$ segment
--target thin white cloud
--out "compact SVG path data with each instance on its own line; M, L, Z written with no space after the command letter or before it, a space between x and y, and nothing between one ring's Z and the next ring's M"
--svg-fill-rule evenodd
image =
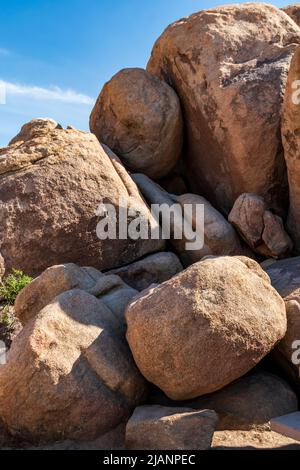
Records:
M87 95L79 93L73 90L64 90L60 88L55 86L47 88L44 88L36 86L32 86L15 83L0 80L0 87L4 88L6 93L6 97L19 95L29 97L36 100L43 101L56 101L60 102L77 104L88 105L92 105L95 100Z
M4 48L1 48L0 46L0 55L9 55L9 50Z

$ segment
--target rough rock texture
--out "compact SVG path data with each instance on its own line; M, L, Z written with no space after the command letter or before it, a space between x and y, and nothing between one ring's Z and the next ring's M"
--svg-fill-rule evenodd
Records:
M228 219L238 231L242 237L248 244L252 250L263 256L277 258L285 257L291 252L293 245L291 239L285 231L282 220L280 217L268 210L267 206L263 198L254 194L248 193L244 193L237 198L231 211L229 214Z
M184 208L185 204L193 206L193 213L195 213L195 208L198 204L204 206L204 244L201 257L209 255L232 255L241 254L247 252L242 247L238 236L232 225L224 218L222 214L215 209L205 198L194 194L183 194L185 195L178 196L174 199ZM193 216L191 225L195 230L196 224L196 220Z
M172 194L179 195L184 194L188 192L188 189L186 184L181 174L181 170L180 169L171 173L167 177L159 179L157 182L163 189Z
M186 155L187 172L191 185L191 190L204 196L218 209L228 213L237 197L243 192L251 192L264 196L271 207L282 207L286 198L285 172L280 135L280 117L283 94L291 57L296 43L300 43L300 29L284 12L270 5L252 3L219 7L211 10L203 11L182 19L169 26L155 44L147 69L153 75L163 79L173 87L180 99L186 124Z
M210 255L230 255L247 254L241 244L237 234L231 224L205 199L200 196L192 194L186 194L179 196L175 196L166 192L160 186L145 175L141 174L134 174L132 177L136 183L149 204L164 204L174 209L174 205L180 204L181 208L176 208L175 217L170 219L170 233L171 237L170 241L180 259L185 266L198 261L205 256ZM184 233L182 239L176 239L175 235L177 227L182 228L183 220L183 216L185 216L185 228L189 227L189 232L195 232L203 242L203 247L191 250L186 244L189 242ZM196 224L195 213L195 208L196 204L200 204L204 206L204 228L200 217L200 224ZM188 204L193 207L192 217L188 217L183 208L183 204Z
M179 272L183 270L183 268L178 258L174 253L168 252L162 252L148 256L143 259L118 269L110 271L110 273L116 274L120 277L130 286L139 291L141 291L147 288L153 284L159 284L169 279Z
M205 450L210 448L214 431L218 420L217 414L211 410L204 410L196 412L188 408L170 408L158 406L141 406L136 408L126 427L126 448L134 450Z
M287 330L286 334L273 353L273 357L286 375L294 384L300 395L300 388L299 371L300 363L300 307L300 257L296 257L275 262L264 268L270 277L272 284L284 299L286 308L287 318Z
M278 346L275 352L275 357L288 375L296 384L298 392L300 391L300 377L299 373L300 367L300 287L291 294L285 298L286 311L287 315L287 330L286 334Z
M298 410L298 403L296 395L288 384L280 378L272 374L265 372L257 372L248 376L242 378L229 385L221 390L209 395L201 397L184 405L191 408L200 409L206 408L215 410L219 417L217 430L246 430L260 426L267 427L271 418L284 415Z
M300 143L300 137L299 133L300 123L300 100L299 87L300 67L300 47L298 47L295 52L290 68L284 101L282 124L282 137L284 148L284 154L288 172L289 192L290 204L288 222L288 229L299 252L300 246L300 165L299 161Z
M25 125L9 147L0 150L0 251L5 261L7 271L14 267L19 268L30 274L38 274L49 266L61 263L69 262L109 269L135 260L146 254L160 249L164 244L159 240L98 240L96 233L96 227L99 220L96 211L100 203L109 202L118 206L120 197L123 197L130 207L139 207L142 214L150 220L150 214L139 194L136 187L117 157L109 157L92 134L71 130L63 130L54 121L36 120Z
M268 277L255 261L240 257L215 257L199 262L159 286L145 292L131 302L126 311L126 319L128 327L126 336L136 363L144 376L164 391L170 398L181 400L192 398L218 390L246 373L266 355L284 335L286 331L286 314L283 300L272 287Z
M179 100L174 90L162 81L152 76L142 69L122 69L106 84L101 92L90 117L90 128L100 141L109 146L131 170L142 172L156 179L167 175L175 166L180 156L182 144L182 120Z
M267 273L270 278L271 282L273 286L283 298L284 298L291 294L296 290L300 288L300 257L295 257L277 261L275 261L270 264L265 262L261 265Z
M212 445L212 450L287 450L300 450L300 443L294 440L269 430L253 430L249 431L218 431L214 433Z
M116 318L121 327L122 334L125 334L126 330L125 313L126 307L134 297L138 295L138 291L125 283L119 276L114 274L101 277L94 286L88 291L98 298L109 308Z
M40 276L35 279L22 290L17 297L15 303L15 314L24 325L31 319L55 297L63 292L76 288L86 291L100 299L111 311L125 331L125 326L124 313L127 306L131 299L138 294L138 291L129 286L117 275L105 275L94 268L90 267L83 268L71 263L70 264L53 266L44 271Z
M13 342L8 355L8 363L0 367L0 416L6 429L14 436L32 441L53 441L66 439L91 440L115 427L128 418L133 408L139 404L145 392L145 383L134 363L128 347L121 334L122 327L109 308L101 301L85 291L75 289L60 294L35 317L30 320Z
M299 26L300 26L300 4L298 3L299 4L289 5L286 7L282 8L282 12L283 11L292 18L295 23Z
M0 279L1 279L5 272L5 265L4 260L0 252Z
M83 290L88 290L92 288L100 277L104 276L101 272L93 268L82 268L72 263L64 265L58 265L50 267L44 271L41 275L36 278L21 291L18 295L15 302L15 312L20 321L24 324L32 318L36 316L40 310L46 306L56 296L68 290L75 288Z

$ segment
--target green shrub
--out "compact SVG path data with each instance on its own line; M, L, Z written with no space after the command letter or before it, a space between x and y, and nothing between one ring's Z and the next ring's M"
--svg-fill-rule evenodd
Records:
M9 305L7 305L1 309L0 310L0 326L2 326L8 328L11 326L12 322L12 318L10 317L9 310Z
M19 292L28 284L32 281L31 277L25 274L21 270L13 269L11 274L4 278L0 283L0 297L9 304L13 304Z

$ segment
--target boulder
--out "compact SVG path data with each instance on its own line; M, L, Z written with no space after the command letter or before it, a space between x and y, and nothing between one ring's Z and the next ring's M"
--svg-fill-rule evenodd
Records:
M287 256L291 252L293 245L289 236L285 231L282 220L279 216L271 212L268 208L263 198L254 194L248 193L244 193L237 198L231 211L229 214L228 219L237 230L254 252L266 257L272 257L276 259Z
M100 299L110 310L116 318L118 322L122 327L122 333L125 334L126 330L125 313L126 307L134 297L138 295L138 291L127 285L118 275L112 274L101 277L93 287L88 291L93 295Z
M116 274L126 282L126 284L139 291L141 291L147 288L153 284L159 284L169 279L178 273L183 270L183 268L178 258L174 253L168 252L160 252L146 257L140 260L126 266L110 271L111 274Z
M5 272L5 267L4 260L0 252L0 279L2 278Z
M282 210L287 202L286 175L280 135L281 109L285 84L292 54L300 40L300 29L285 13L270 5L250 3L251 4L227 5L193 14L174 23L167 28L155 44L147 68L148 72L170 84L179 96L186 124L186 151L185 155L186 171L192 192L199 193L209 200L215 208L228 213L239 195L246 192L255 193L264 197L272 209Z
M284 299L286 308L287 320L287 332L274 351L272 356L288 378L292 381L300 396L300 382L299 378L300 356L300 266L300 257L296 257L275 262L264 268L270 277L272 284Z
M286 7L282 8L282 12L283 11L289 16L290 16L297 25L300 26L300 4L292 4L294 5L289 5Z
M63 265L58 265L47 268L41 275L36 278L21 291L18 295L15 302L15 312L20 321L24 324L37 315L41 309L51 302L53 298L66 291L75 288L88 291L95 285L98 279L104 276L101 272L93 268L83 268L71 263Z
M273 286L283 298L284 298L292 294L298 289L300 288L300 257L294 257L268 263L264 262L262 266L267 273L270 278L271 282Z
M50 303L53 298L64 292L75 288L86 291L98 298L108 307L118 323L123 325L123 329L125 334L125 324L124 313L127 306L131 299L138 294L138 291L129 286L117 275L105 275L94 268L90 267L83 268L71 263L70 264L53 266L47 269L38 277L25 287L18 295L15 302L15 313L23 325L38 314L40 310Z
M147 221L154 223L150 213L140 195L136 186L116 156L108 156L94 135L73 130L64 130L53 121L45 120L34 120L24 126L19 134L7 148L1 149L0 170L0 251L4 259L7 272L16 267L31 275L37 275L49 266L62 263L74 262L80 265L88 265L103 269L110 269L135 260L151 252L160 250L165 244L160 240L142 239L111 239L101 240L97 237L96 228L100 218L96 212L101 203L112 203L118 210L120 198L132 208L138 209Z
M286 257L291 254L293 246L292 240L286 232L283 223L282 218L268 210L266 210L264 214L264 229L262 235L262 240L267 249L263 254L266 256L270 256L276 259Z
M132 450L206 450L210 448L214 431L218 420L217 414L211 410L205 410L197 411L187 408L170 408L158 406L141 406L136 408L126 427L126 448Z
M299 88L300 66L300 47L297 47L291 63L285 94L282 121L282 137L284 149L284 154L288 173L289 193L289 199L290 203L288 221L288 229L298 252L300 248L300 176L299 178L300 166L299 160L300 142L299 130L300 122L300 101Z
M208 255L214 255L218 256L223 255L236 255L246 253L247 251L241 244L238 236L233 226L225 219L223 215L219 212L204 198L198 195L192 194L186 194L174 197L174 199L182 206L183 210L185 205L191 205L193 208L193 213L195 213L195 207L201 204L204 208L204 245L202 251L201 258ZM193 217L191 226L195 229L196 225L196 221Z
M186 184L179 170L177 171L173 171L171 174L164 178L162 178L157 181L158 183L163 189L172 194L179 195L184 194L188 192L188 189Z
M268 427L268 422L273 418L297 411L298 407L298 403L296 395L289 385L282 379L268 372L260 371L241 378L222 389L212 394L201 397L191 402L185 403L185 406L195 409L201 409L206 408L215 410L219 417L217 430L248 430L259 427Z
M287 330L286 334L278 346L275 352L275 358L287 373L289 377L293 380L296 385L298 392L300 392L300 287L285 298L286 311L287 315Z
M283 300L271 285L268 277L255 261L240 257L217 257L206 259L197 263L155 288L150 288L132 301L126 309L127 332L126 336L137 366L145 377L160 388L171 398L175 400L191 399L221 389L250 370L284 337L286 330L286 314Z
M101 300L80 289L74 289L63 293L54 299L35 316L28 321L23 329L13 342L7 358L7 364L0 366L0 417L6 429L11 435L23 440L51 442L66 439L91 440L112 429L130 416L134 407L140 403L146 391L146 384L135 365L127 345L123 338L118 320Z
M165 176L173 170L180 156L182 144L183 128L179 99L173 89L164 82L152 76L141 68L122 69L105 85L100 94L90 117L90 130L96 135L100 142L109 146L131 170L145 173L155 179Z
M173 210L175 217L170 219L170 242L178 255L181 261L185 266L198 261L202 258L208 255L232 255L245 254L245 250L241 245L240 241L237 234L232 226L207 200L200 196L192 194L185 194L180 196L176 196L168 193L144 174L133 174L132 177L138 186L148 203L152 205L158 204L168 206ZM199 239L203 241L201 248L191 249L187 246L188 240L184 233L182 238L176 238L175 234L178 227L182 228L184 221L185 227L190 233L193 232L199 236ZM204 215L200 221L200 225L195 218L196 208L198 204L203 207ZM190 217L184 210L184 204L188 204L193 209ZM165 223L169 222L165 219Z

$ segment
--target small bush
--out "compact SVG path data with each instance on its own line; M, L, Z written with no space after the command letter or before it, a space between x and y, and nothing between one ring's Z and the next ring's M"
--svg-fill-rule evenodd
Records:
M2 326L8 328L11 326L12 322L12 320L9 314L9 305L7 305L1 310L0 311L0 326Z
M21 270L13 269L11 274L4 278L0 284L0 297L9 304L13 304L19 292L28 284L32 281L31 277L25 274Z

